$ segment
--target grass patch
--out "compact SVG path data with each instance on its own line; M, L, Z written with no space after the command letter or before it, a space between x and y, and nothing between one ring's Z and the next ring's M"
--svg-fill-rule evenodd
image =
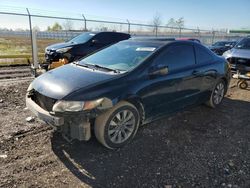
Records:
M21 54L31 54L31 43L30 38L26 37L0 37L0 49L1 55L16 54L16 55ZM52 39L37 39L38 54L39 53L44 53L44 49L48 46L55 43L62 42L62 40Z
M32 51L30 38L26 37L0 37L0 66L13 65L18 64L16 65L23 64L27 64L27 59L32 59L32 55L31 53ZM53 39L37 39L37 45L38 51L39 61L44 61L44 49L48 46L59 42L63 42L63 40Z

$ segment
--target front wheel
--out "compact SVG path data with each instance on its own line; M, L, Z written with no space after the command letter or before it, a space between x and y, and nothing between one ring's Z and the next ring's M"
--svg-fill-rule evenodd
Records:
M242 80L238 83L238 87L241 89L247 89L248 85L247 81L243 80Z
M211 107L214 108L218 106L222 101L226 92L226 86L225 81L221 80L215 85L215 86L212 92L209 100L206 104Z
M136 133L139 126L139 119L140 119L138 111L135 106L130 103L123 101L114 106L113 108L97 117L95 121L95 126L94 128L96 139L106 147L112 149L118 148L123 146L132 140Z

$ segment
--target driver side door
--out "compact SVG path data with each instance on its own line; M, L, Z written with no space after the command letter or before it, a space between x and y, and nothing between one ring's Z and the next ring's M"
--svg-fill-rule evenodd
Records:
M178 110L190 104L195 102L193 99L193 95L197 92L198 86L196 84L197 80L194 78L196 77L193 73L194 67L196 66L195 62L195 58L194 49L192 45L193 44L181 43L170 45L166 50L164 50L153 60L152 67L167 67L169 72L165 75L161 75L148 78L147 83L147 87L144 88L143 103L144 101L146 112L146 116L154 118L163 114L173 112Z

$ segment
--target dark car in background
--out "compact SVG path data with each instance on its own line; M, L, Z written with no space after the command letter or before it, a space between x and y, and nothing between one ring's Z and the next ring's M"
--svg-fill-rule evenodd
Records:
M250 37L246 37L241 40L231 49L225 52L223 55L228 61L230 64L233 71L237 71L237 70L239 66L242 67L242 66L246 67L250 67Z
M99 49L112 44L116 43L120 41L129 39L130 35L125 33L115 32L85 32L77 36L66 42L55 44L48 46L45 50L45 58L47 63L51 63L60 59L66 58L68 62L71 62L79 59Z
M218 55L221 55L226 51L234 47L237 42L235 41L219 41L215 43L210 46L209 49Z
M225 59L216 55L204 46L196 42L188 41L180 41L126 40L113 45L99 51L80 60L58 68L43 74L32 82L27 90L26 103L27 107L36 114L39 118L58 129L68 139L89 140L91 136L91 127L98 141L108 148L117 148L123 146L132 140L138 129L139 125L148 123L165 115L171 113L196 105L204 103L214 108L220 104L227 90L231 75L229 65Z

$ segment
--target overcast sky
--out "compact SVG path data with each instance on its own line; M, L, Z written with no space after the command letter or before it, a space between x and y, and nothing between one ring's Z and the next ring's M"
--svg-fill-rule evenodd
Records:
M59 16L76 17L81 17L82 13L88 18L95 18L104 20L125 21L128 19L134 22L140 22L149 23L155 13L159 13L162 19L162 23L165 25L170 18L175 18L184 17L185 21L185 26L195 28L198 26L201 29L215 29L226 28L231 29L250 28L250 0L151 0L153 1L145 0L77 0L44 0L40 1L32 0L0 0L0 11L9 11L24 12L25 9L21 8L11 8L11 6L32 8L34 13L55 15ZM0 27L15 28L28 28L27 18L14 16L5 16L0 13ZM54 22L54 20L44 19L33 19L34 25L36 25L43 29ZM75 26L83 23L74 23Z

